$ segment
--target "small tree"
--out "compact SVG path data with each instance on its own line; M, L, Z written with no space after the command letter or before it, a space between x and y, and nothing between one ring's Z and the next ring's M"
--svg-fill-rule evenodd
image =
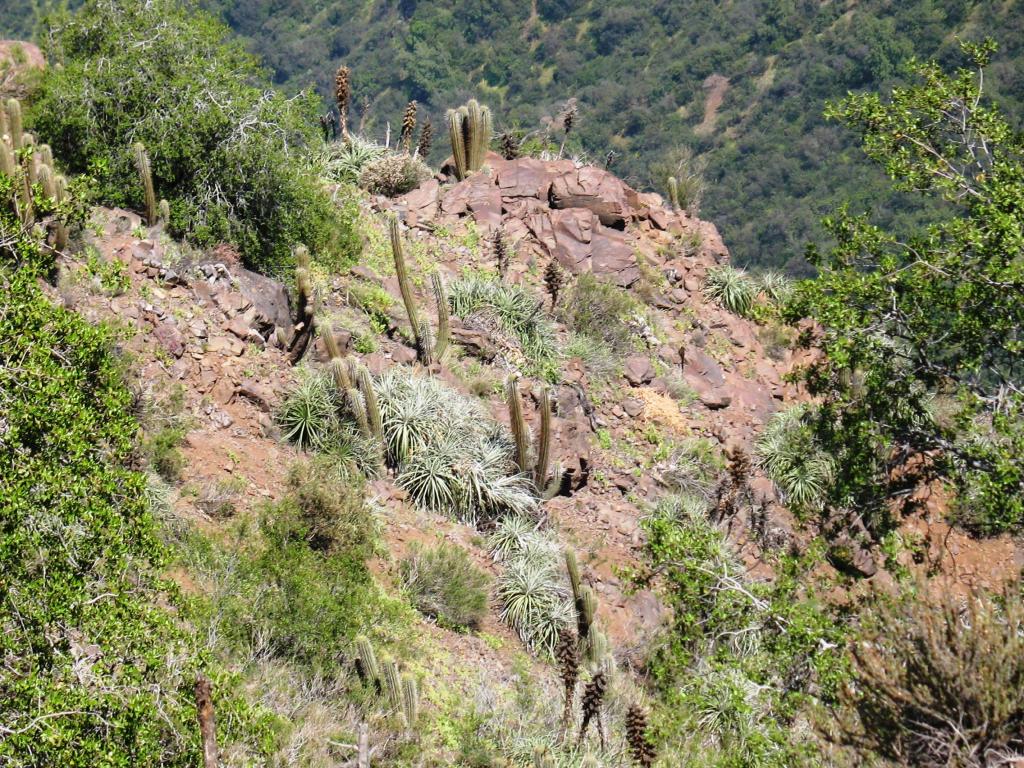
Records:
M843 209L825 222L838 243L827 255L810 248L807 258L820 270L817 279L802 284L788 310L791 321L813 316L825 330L804 342L819 347L825 354L806 369L805 382L821 402L815 431L822 448L835 457L838 470L828 498L832 509L856 509L875 532L886 524L888 500L902 494L924 475L948 480L959 492L962 520L984 531L998 531L1024 524L1024 396L1024 359L1021 332L1024 322L1024 262L1020 234L1024 225L1024 134L1014 130L998 109L984 99L982 73L995 45L963 45L973 67L948 76L935 63L915 66L918 83L894 91L887 103L875 94L852 95L827 113L862 132L866 154L884 164L897 189L943 198L950 214L910 237L898 237Z

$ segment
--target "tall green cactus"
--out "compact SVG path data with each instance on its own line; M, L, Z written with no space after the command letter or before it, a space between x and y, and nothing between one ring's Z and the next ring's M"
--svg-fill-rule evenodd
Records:
M491 113L488 107L480 105L476 100L470 100L467 104L447 113L449 132L457 179L462 180L470 173L480 170L483 166L491 139L492 127Z
M408 730L413 731L417 724L419 713L419 696L415 678L410 674L404 674L401 679L402 709L402 713Z
M389 221L389 231L395 268L400 290L416 345L418 354L422 357L424 350L421 327L418 319L417 310L406 268L404 249L398 221L396 217L391 217Z
M345 398L349 409L355 419L360 432L365 437L371 437L372 433L366 411L364 400L358 389L353 387L345 391Z
M435 360L441 360L448 346L450 338L450 317L448 301L440 275L436 271L432 276L432 284L436 303L438 318L438 325L437 336L434 347L433 356Z
M378 401L372 383L371 377L368 369L361 366L358 372L358 378L359 388L365 404L367 417L372 435L379 440L383 439L382 419Z
M169 202L165 199L161 199L158 205L158 220L161 225L165 227L169 226L170 222L171 212Z
M357 669L361 678L365 684L380 687L380 670L374 649L369 639L360 634L355 640L355 644L357 656Z
M425 365L441 358L450 341L450 319L448 303L440 276L436 272L432 277L433 288L437 306L438 322L438 329L436 341L432 341L430 328L426 321L420 321L406 266L404 248L397 218L393 217L389 220L389 230L396 273L403 301L412 331L418 359Z
M308 249L302 245L298 245L293 251L296 264L295 276L297 291L297 315L294 334L290 342L289 351L290 362L294 365L302 358L312 333L314 325L315 309L312 283L310 275L310 257Z
M19 100L15 98L11 98L6 101L5 110L8 124L7 129L7 133L11 138L12 144L15 150L20 150L23 146L23 141L24 137L22 123L22 113L21 104Z
M400 711L402 707L402 688L398 663L389 659L384 662L382 666L384 674L384 687L390 705L395 711Z
M549 388L545 387L542 391L539 404L540 414L540 432L537 450L537 457L534 472L534 483L539 493L547 486L552 432L552 413Z
M0 139L0 172L9 177L13 178L17 175L18 167L17 161L13 144L9 135L3 135Z
M669 177L667 181L668 193L671 206L674 210L679 210L679 189L678 180L674 177Z
M135 165L138 172L144 195L145 217L147 225L155 226L157 222L157 204L153 182L150 159L144 145L140 142L136 142L132 148Z
M55 225L55 239L54 246L57 251L64 251L67 247L69 239L69 228L64 222L58 220ZM55 200L59 203L63 203L67 198L67 181L65 177L61 175L54 175Z
M529 436L523 413L517 379L510 377L506 386L506 395L511 427L516 447L515 460L520 472L525 473L529 471Z

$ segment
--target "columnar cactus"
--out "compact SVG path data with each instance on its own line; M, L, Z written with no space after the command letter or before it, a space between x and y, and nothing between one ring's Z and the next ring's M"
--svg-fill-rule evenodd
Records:
M397 218L392 217L389 222L389 229L395 269L403 301L415 341L418 353L422 356L424 348L421 328L418 318L417 310L407 272L401 234Z
M503 227L498 227L495 231L493 237L493 248L497 272L502 279L506 277L510 261L510 247L506 239Z
M378 440L383 440L382 419L379 405L368 368L360 366L358 374L359 387L365 406L371 433Z
M475 100L470 100L467 104L455 110L449 110L447 117L457 179L462 180L470 173L480 170L483 166L490 142L492 130L491 115L489 108L481 105Z
M300 245L294 249L294 256L296 264L297 308L297 316L294 334L289 347L290 362L294 365L302 358L312 333L315 313L314 301L311 278L309 271L310 264L308 248Z
M145 218L147 225L154 226L157 221L157 205L152 176L150 160L145 147L141 142L136 142L132 148L136 167L144 193Z
M673 210L679 210L679 187L677 177L669 177L667 181L667 185L670 203Z
M419 360L426 365L441 357L449 344L450 334L450 320L448 303L440 276L435 273L432 278L438 317L438 329L436 341L432 339L431 331L428 324L419 320L418 313L407 271L401 235L397 218L391 218L389 226L395 269L403 301L413 334Z
M158 220L161 225L165 227L169 226L171 213L169 202L165 199L161 199L158 206Z
M401 680L402 708L402 713L405 720L406 726L409 731L414 730L417 724L419 712L419 696L415 678L409 674L404 674Z
M432 274L432 284L438 316L438 328L432 357L436 360L441 359L448 346L450 338L450 316L448 300L440 274L436 272Z
M547 475L550 461L550 449L552 432L550 395L546 389L541 393L540 404L540 429L534 453L535 460L531 466L529 446L529 434L525 421L517 381L512 376L506 385L506 396L511 427L516 447L515 460L520 472L530 474L538 494L548 492L553 494L557 487L552 486L557 477L549 483Z
M392 660L386 660L382 666L384 674L384 687L388 701L393 710L400 711L402 708L402 687L398 664Z
M367 637L360 635L355 640L357 673L365 685L372 686L380 690L381 684L380 668L372 645Z
M5 109L7 120L7 133L11 138L12 144L15 150L20 150L23 146L22 110L20 101L15 98L11 98L6 101Z

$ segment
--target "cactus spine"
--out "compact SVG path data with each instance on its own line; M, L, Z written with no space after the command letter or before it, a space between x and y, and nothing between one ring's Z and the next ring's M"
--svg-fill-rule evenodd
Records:
M350 71L349 67L343 65L336 71L335 82L335 97L339 112L341 132L344 139L348 140L348 132L347 128L348 120L348 115L351 97L351 92Z
M144 194L145 218L147 225L154 226L157 220L157 205L153 183L150 160L145 147L141 142L136 142L132 147L136 168L139 175Z
M455 110L449 110L447 116L452 152L456 170L456 176L460 181L470 173L481 169L484 163L492 132L491 114L489 108L481 105L475 100L470 100L467 104Z
M7 120L7 132L11 139L14 150L20 150L23 146L22 110L20 101L15 98L9 98L6 103L5 108Z
M581 744L591 721L596 721L601 744L602 752L605 748L605 742L601 718L601 710L607 686L607 679L604 671L598 671L593 676L584 689L582 700L583 717L579 733L578 744Z
M561 739L568 731L572 717L576 686L578 679L579 668L578 641L570 630L563 628L559 633L559 638L555 650L555 654L564 688L564 705L561 726Z

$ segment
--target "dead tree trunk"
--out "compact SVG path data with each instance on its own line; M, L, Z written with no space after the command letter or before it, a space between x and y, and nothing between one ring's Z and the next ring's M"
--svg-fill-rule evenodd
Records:
M212 688L210 680L201 674L197 679L195 686L195 694L203 753L203 768L218 768L218 763L212 695Z

